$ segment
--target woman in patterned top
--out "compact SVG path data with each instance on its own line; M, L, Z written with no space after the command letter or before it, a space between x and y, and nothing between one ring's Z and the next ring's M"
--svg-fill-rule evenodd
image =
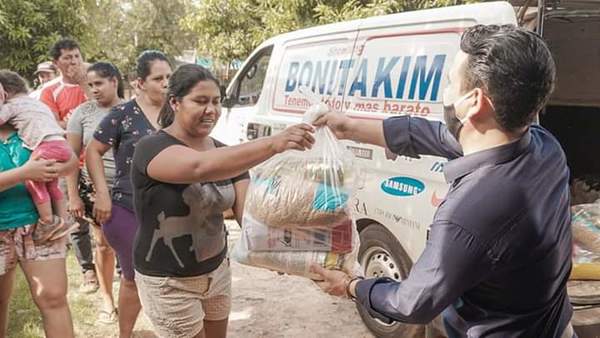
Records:
M84 167L67 178L69 210L78 220L82 227L91 227L96 243L95 255L96 259L96 267L103 305L99 312L98 322L108 324L116 322L117 316L112 293L112 285L115 263L115 254L107 242L100 226L94 219L93 212L95 193L87 169ZM77 107L69 119L67 126L67 140L77 155L89 144L97 127L102 119L109 113L110 109L123 102L123 83L120 72L113 64L105 62L99 62L92 65L87 72L88 85L93 99ZM112 188L115 172L115 166L112 151L108 151L103 157L103 162L107 187Z
M96 191L96 199L93 210L93 215L102 228L108 242L117 254L122 270L118 304L119 329L121 337L130 337L141 307L134 278L132 248L137 225L133 209L132 188L130 181L130 168L136 143L144 136L154 133L158 126L157 121L160 108L164 104L168 81L171 74L171 68L165 55L158 51L144 51L137 60L137 69L139 94L135 99L114 107L100 123L86 150L86 165ZM112 189L109 194L102 157L111 147L114 155L116 171Z

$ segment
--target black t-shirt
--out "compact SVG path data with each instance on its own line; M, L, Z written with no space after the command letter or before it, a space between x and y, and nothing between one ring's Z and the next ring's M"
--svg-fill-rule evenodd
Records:
M147 175L147 166L155 156L172 145L186 145L163 130L144 138L138 142L134 155L131 174L134 193L134 206L139 225L134 244L134 265L136 270L144 275L155 276L181 277L196 276L211 272L221 264L227 253L226 232L222 213L233 206L235 199L234 183L240 180L249 178L247 173L225 181L188 184L173 184L154 180ZM223 143L213 140L216 147L223 147ZM175 168L178 163L172 163Z

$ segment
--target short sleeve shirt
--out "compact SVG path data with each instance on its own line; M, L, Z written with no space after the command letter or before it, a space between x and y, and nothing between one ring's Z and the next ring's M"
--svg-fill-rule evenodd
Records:
M227 249L226 244L226 231L222 213L234 205L235 197L234 183L249 177L247 173L224 181L186 184L174 184L157 181L147 175L147 167L151 160L168 147L175 145L185 145L180 141L164 131L160 131L154 135L146 137L138 143L133 160L132 181L134 188L135 211L140 226L137 233L134 245L134 266L139 273L151 276L176 277L197 276L211 272L218 267L225 257ZM216 148L224 145L214 140Z
M88 101L79 106L73 113L68 122L67 127L67 133L77 134L82 136L83 147L86 147L92 139L93 135L103 118L108 115L109 109L100 107L96 101ZM112 149L104 154L103 159L106 179L109 187L112 187L115 174L115 164ZM82 176L87 179L89 179L89 175L85 165L82 169Z
M64 83L61 78L60 78L48 86L43 88L41 93L40 100L47 105L60 121L67 121L74 109L87 100L84 90L78 85Z
M41 142L46 141L48 137L54 136L61 138L64 134L64 130L59 126L50 110L42 103L27 96L18 96L7 101L7 103L0 108L0 124L7 122L11 124L14 128L18 130L19 137L25 142L25 146L32 150L38 147Z
M141 109L135 100L131 100L121 105L115 107L103 118L94 134L95 139L104 144L112 146L115 163L115 174L112 192L112 199L114 203L133 211L133 197L132 188L130 180L130 170L134 152L137 142L144 136L155 133L155 129L145 116Z
M10 188L0 192L0 231L9 230L36 223L38 218L38 214L31 198L24 184L20 183ZM29 159L31 151L25 148L22 141L15 132L5 140L0 141L0 172L11 170L19 167L25 164Z

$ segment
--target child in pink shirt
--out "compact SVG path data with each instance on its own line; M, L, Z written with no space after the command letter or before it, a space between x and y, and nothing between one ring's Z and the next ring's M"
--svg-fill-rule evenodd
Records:
M27 148L33 151L31 156L59 162L66 162L72 157L72 151L64 136L64 131L58 124L54 115L47 106L27 95L27 86L25 80L12 71L0 70L0 83L3 87L4 94L0 95L0 124L9 123L14 127ZM40 218L39 222L44 225L54 225L41 227L49 230L44 233L37 232L41 241L57 239L76 229L79 224L72 222L68 225L64 224L68 214L66 202L58 184L58 179L48 182L26 181L25 184L37 208ZM58 217L53 215L55 210Z

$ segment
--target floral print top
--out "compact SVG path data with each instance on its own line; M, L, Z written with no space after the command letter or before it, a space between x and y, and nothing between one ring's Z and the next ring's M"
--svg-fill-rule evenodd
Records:
M115 162L116 171L114 184L112 190L112 197L113 203L133 211L133 191L130 179L130 170L135 147L138 141L143 137L154 133L155 129L148 120L135 100L131 100L123 104L114 107L104 118L100 123L94 134L95 139L104 144L112 146Z

